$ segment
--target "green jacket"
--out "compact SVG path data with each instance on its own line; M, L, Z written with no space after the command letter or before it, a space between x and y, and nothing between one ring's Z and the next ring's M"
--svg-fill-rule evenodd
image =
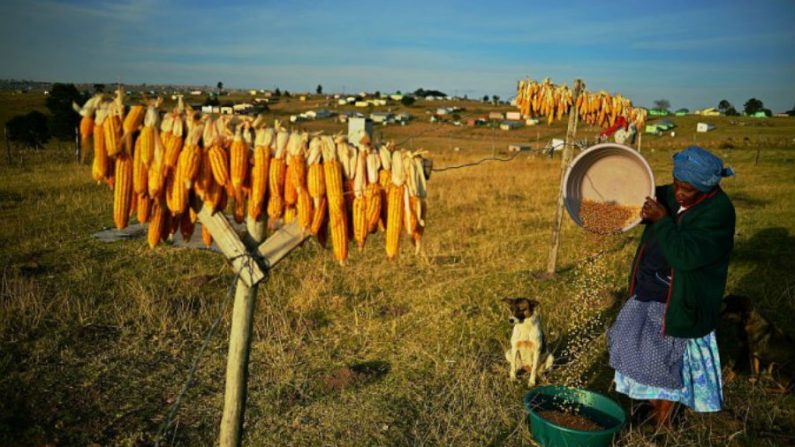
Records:
M647 225L636 253L630 278L630 296L634 290L636 272L647 241L653 234L659 242L660 248L671 267L671 283L669 287L663 329L666 335L684 338L696 338L705 336L717 327L721 302L725 291L730 254L732 249L735 229L735 210L727 195L718 187L709 193L699 202L677 215L679 204L675 201L673 185L657 187L656 198L668 211L669 215L652 224Z

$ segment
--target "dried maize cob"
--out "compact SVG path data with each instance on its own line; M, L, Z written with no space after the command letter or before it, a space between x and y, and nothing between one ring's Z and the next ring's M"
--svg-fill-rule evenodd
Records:
M92 165L92 175L93 179L99 182L106 178L108 173L108 157L107 152L105 149L104 126L102 121L98 120L99 121L95 124L93 144L94 150L94 155ZM104 120L104 116L100 119Z
M184 143L184 125L182 116L176 113L171 116L172 125L170 135L167 139L165 158L164 156L166 170L173 170L176 168Z
M329 224L331 235L334 256L342 265L347 258L348 250L348 229L347 214L345 208L345 201L343 196L342 177L342 169L340 164L336 157L335 141L330 137L324 135L322 148L323 156L324 178L326 186L326 193L329 216Z
M327 201L326 197L321 197L317 203L314 207L311 225L310 226L310 234L317 236L321 228L326 219L327 207Z
M268 186L268 177L270 166L270 147L275 137L274 129L267 129L261 128L256 130L256 133L253 164L251 170L251 192L248 204L248 215L256 220L261 216Z
M201 234L202 240L205 246L207 247L211 247L213 243L213 239L212 235L206 227L202 225L201 230Z
M127 226L132 199L132 175L133 161L129 155L122 153L117 157L115 162L114 189L114 223L118 229L122 229Z
M286 174L286 167L284 158L289 134L285 129L279 129L276 135L276 146L271 158L268 178L269 184L268 188L270 192L268 202L268 214L271 219L270 227L275 226L275 220L284 215L284 186ZM278 127L278 121L275 125Z
M158 134L157 128L154 131L154 149L152 161L147 172L148 182L148 195L152 198L156 198L161 196L165 179L164 160L165 152L165 148Z
M243 186L248 173L249 157L250 150L246 142L243 137L244 126L248 124L241 124L237 126L233 140L231 144L230 157L230 172L231 182L234 193L235 200L242 201L243 195Z
M215 144L210 148L209 153L213 175L217 183L225 186L229 181L229 157L227 152L221 144Z
M404 177L402 154L396 150L392 155L392 180L389 188L387 201L388 211L386 226L386 252L388 258L393 259L398 253L399 246L400 232L403 221L403 202L405 175Z
M152 204L152 214L147 232L147 241L150 247L150 248L154 248L162 238L166 225L166 217L168 213L163 211L163 207L156 199Z
M155 140L158 116L157 108L153 105L147 106L147 108L143 127L138 137L141 141L141 150L142 148L141 160L148 168L153 161L155 148Z
M137 138L135 144L135 149L133 152L133 188L135 193L140 194L147 193L148 189L147 167L143 163L141 157L141 139Z
M136 206L137 214L137 219L140 223L144 223L148 222L150 216L151 200L146 194L136 194L137 202Z

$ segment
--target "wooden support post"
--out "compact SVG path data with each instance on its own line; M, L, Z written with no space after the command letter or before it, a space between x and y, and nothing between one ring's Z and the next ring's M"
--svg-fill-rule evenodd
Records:
M7 151L8 164L10 166L12 162L12 158L10 142L9 139L7 126L4 126L4 135L5 143Z
M572 99L572 104L569 115L565 144L562 152L560 186L555 217L550 244L550 250L546 272L548 276L554 276L556 271L557 255L560 243L560 231L562 220L565 190L565 174L571 159L573 146L575 141L578 119L577 100L583 89L584 85L582 81L578 79L575 81Z
M242 440L242 432L247 395L248 364L253 325L253 319L258 289L258 284L247 285L241 278L236 285L228 354L223 416L221 423L219 443L221 447L240 447ZM305 240L309 235L295 222L281 228L263 243L265 232L265 223L260 220L247 219L247 234L243 237L247 243L249 252L256 252L262 259L263 264L269 269Z
M258 289L258 283L247 284L240 278L236 285L229 342L223 415L220 430L220 446L225 447L237 447L241 445L247 391L248 364L255 307ZM263 221L249 218L247 222L247 233L245 238L257 242L261 242L265 232L265 225Z

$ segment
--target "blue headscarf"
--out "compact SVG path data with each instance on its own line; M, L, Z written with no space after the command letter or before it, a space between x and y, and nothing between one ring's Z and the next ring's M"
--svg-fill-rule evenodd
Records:
M706 150L697 146L691 146L684 150L675 154L673 158L674 163L673 176L680 181L684 181L692 185L700 191L705 192L709 191L719 184L722 177L734 176L734 172L731 167L724 168L722 160Z

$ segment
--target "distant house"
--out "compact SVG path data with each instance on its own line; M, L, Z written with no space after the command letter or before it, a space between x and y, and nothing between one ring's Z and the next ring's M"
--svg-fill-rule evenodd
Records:
M223 115L230 115L234 114L234 108L229 106L224 106L220 107L220 113Z
M490 112L488 116L489 119L492 120L501 120L505 119L504 114L500 112Z
M706 116L719 116L722 114L716 108L712 107L704 109L695 111L696 116L697 115Z
M516 152L529 151L531 148L529 144L521 143L518 143L514 144L510 144L508 147L508 151L511 152Z
M358 146L363 134L365 134L372 139L372 132L373 122L370 118L351 117L348 121L348 132L347 136L350 143Z
M365 100L360 100L362 101L356 101L354 105L357 107L364 108L369 106L370 104L370 102Z
M649 110L649 115L652 116L667 116L671 113L667 110L654 108Z
M680 108L682 109L678 109L675 113L675 116L685 116L689 114L689 110L686 108Z
M200 90L194 90L189 92L189 94L193 96L198 96L203 94L204 93Z
M437 115L443 116L448 114L448 109L443 107L444 108L437 108L436 112L434 113Z
M257 94L257 90L250 90L249 93L252 96L256 96Z
M540 121L539 119L532 118L528 118L525 122L525 124L528 126L532 126L537 125L541 122Z
M391 94L393 95L389 95L389 98L395 101L400 101L402 100L404 95L400 94Z
M504 121L500 123L500 129L506 131L519 128L522 127L522 123L515 121Z
M310 119L324 119L333 116L333 113L327 110L323 109L318 109L320 110L312 110L305 112L305 116Z
M410 121L412 117L410 113L404 112L403 112L398 114L395 117L395 121L401 123L406 123Z
M370 119L376 124L386 124L390 122L394 121L393 115L388 112L375 112L370 115Z
M240 104L236 104L232 106L234 112L241 113L248 110L253 108L253 105L249 103L242 103Z
M506 116L506 119L510 120L514 120L518 121L521 120L521 113L517 111L513 112L507 112L505 116Z
M646 125L645 132L651 134L659 135L666 131L670 130L676 127L676 126L672 121L668 120L662 120L657 122L651 123Z

